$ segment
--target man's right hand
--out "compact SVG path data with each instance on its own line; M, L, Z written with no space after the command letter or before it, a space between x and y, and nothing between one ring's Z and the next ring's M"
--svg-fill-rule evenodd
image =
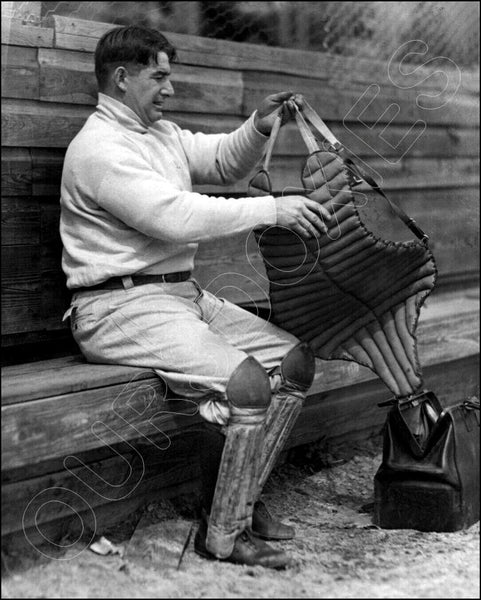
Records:
M303 196L297 195L289 195L275 198L277 217L277 225L291 230L308 239L312 237L318 237L323 233L327 233L327 227L324 221L330 220L331 216L326 208L318 203Z

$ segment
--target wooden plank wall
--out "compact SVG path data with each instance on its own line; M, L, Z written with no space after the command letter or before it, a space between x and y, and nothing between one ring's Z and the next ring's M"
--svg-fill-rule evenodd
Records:
M439 286L462 286L478 278L479 78L476 73L431 71L421 68L393 82L384 63L169 33L168 37L178 48L179 60L172 77L176 93L167 106L165 117L195 131L216 132L232 130L245 120L264 96L287 88L304 94L344 144L380 176L387 191L430 235L440 274ZM93 52L98 39L112 25L56 16L42 26L27 25L17 18L2 18L2 340L5 346L52 339L68 333L60 318L69 303L60 266L61 245L58 233L60 174L66 146L96 107L96 85L93 70ZM209 289L240 303L265 303L267 287L262 264L252 239L241 236L228 242L203 244L198 254L196 277ZM273 161L272 173L275 190L281 194L286 186L299 186L299 171L306 152L300 137L291 124L283 128ZM395 222L381 202L362 187L360 197L361 214L372 231L387 239L410 239L411 234ZM198 192L238 196L245 194L247 179L227 188L199 186Z

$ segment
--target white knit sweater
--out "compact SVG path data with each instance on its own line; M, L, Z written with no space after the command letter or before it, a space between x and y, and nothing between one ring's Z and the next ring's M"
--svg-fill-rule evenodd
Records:
M160 120L147 129L132 110L109 96L100 93L96 112L90 116L67 150L62 176L60 232L64 246L62 264L69 288L94 285L114 276L166 273L193 269L198 242L248 231L259 226L273 225L277 222L274 197L232 199L213 197L192 192L193 184L225 184L246 176L259 158L267 138L254 128L253 115L233 133L209 135L182 130L172 122Z

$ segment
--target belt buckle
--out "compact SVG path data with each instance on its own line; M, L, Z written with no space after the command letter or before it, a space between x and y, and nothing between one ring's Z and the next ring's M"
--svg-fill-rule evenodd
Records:
M123 276L121 279L124 289L126 290L130 289L134 287L134 283L132 277L130 276Z

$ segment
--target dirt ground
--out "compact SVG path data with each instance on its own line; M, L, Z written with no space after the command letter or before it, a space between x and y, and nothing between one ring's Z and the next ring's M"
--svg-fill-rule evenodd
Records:
M451 533L424 533L413 530L384 530L372 525L370 508L373 498L373 477L380 463L381 441L376 437L360 445L338 446L335 450L311 446L291 452L286 462L275 470L265 490L264 499L273 513L296 527L297 537L291 541L278 543L294 557L296 565L284 571L273 571L259 567L252 568L202 559L194 553L192 537L179 569L177 565L183 543L195 520L195 497L185 497L148 504L137 523L127 523L109 532L108 538L122 554L98 555L88 548L80 551L73 546L53 560L37 555L16 554L3 555L2 598L353 598L479 598L479 522L467 530Z

